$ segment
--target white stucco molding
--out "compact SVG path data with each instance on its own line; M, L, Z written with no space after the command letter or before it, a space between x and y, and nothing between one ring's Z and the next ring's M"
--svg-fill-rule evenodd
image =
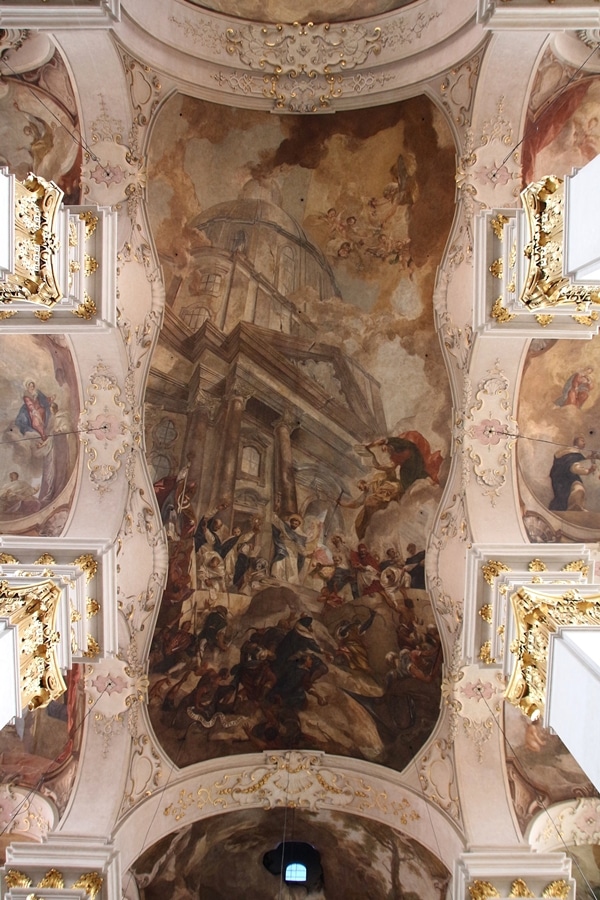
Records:
M520 29L530 31L565 31L583 28L594 28L600 24L600 13L594 0L569 0L557 6L550 5L551 0L514 0L510 2L494 0L478 0L477 15L478 21L484 24L486 28L494 30L513 30Z
M571 860L563 853L539 853L530 851L529 848L498 848L487 850L475 848L456 861L452 896L452 900L468 900L473 897L506 897L527 896L539 900L544 896L564 896L558 893L545 893L551 883L564 881L570 888L568 896L574 897L575 883L571 876ZM469 886L479 881L489 883L497 893L474 893L469 891ZM513 886L516 881L524 882L530 893L519 892Z
M40 900L120 900L120 857L109 842L85 836L65 837L54 834L41 844L17 843L7 846L5 866L0 869L0 895L7 900L25 900L33 895ZM7 876L11 870L25 877L30 882L7 889ZM54 869L63 885L59 887L43 883L51 870L54 881Z
M155 0L125 0L121 24L113 32L131 55L144 61L165 78L172 78L183 93L238 107L271 109L275 112L326 112L392 102L421 92L422 84L472 55L486 34L483 28L476 24L472 3L462 0L449 7L441 0L420 0L406 9L352 22L309 25L269 25L237 20L192 6L182 0L160 3Z
M83 0L75 1L67 7L62 3L45 0L44 6L39 3L5 2L0 11L0 27L30 28L49 31L59 29L107 28L120 19L120 0Z
M463 634L463 657L468 664L477 663L485 670L503 664L507 626L511 616L509 597L521 587L552 584L574 585L580 590L584 585L593 583L594 561L591 549L582 544L517 544L477 543L468 548L465 584L465 595L470 600L465 606ZM496 662L490 663L481 659L481 648L489 641L489 657Z

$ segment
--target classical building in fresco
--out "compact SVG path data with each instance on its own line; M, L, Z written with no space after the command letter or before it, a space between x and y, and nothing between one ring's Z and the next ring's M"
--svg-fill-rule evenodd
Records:
M519 897L589 900L600 895L596 669L590 659L597 630L600 522L600 315L598 286L572 283L563 272L563 248L573 217L571 173L600 154L600 12L596 0L332 0L327 5L300 0L53 0L6 3L0 5L0 714L0 897L10 900L128 900L307 897L334 900L478 900Z

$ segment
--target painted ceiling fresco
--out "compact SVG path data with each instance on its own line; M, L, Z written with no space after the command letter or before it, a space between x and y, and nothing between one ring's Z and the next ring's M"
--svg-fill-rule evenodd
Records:
M79 443L75 434L79 413L79 390L73 360L65 337L58 335L5 335L0 338L0 382L3 386L2 439L0 446L0 526L4 533L60 534L66 521L75 485Z
M588 797L597 795L593 785L557 735L552 733L539 722L532 722L518 710L506 703L504 713L505 721L506 753L508 776L516 814L524 834L532 818L540 811L571 797Z
M167 285L167 310L146 393L147 452L169 541L169 572L151 653L150 715L160 741L178 766L227 754L279 748L315 748L403 768L429 735L439 714L442 649L424 579L426 540L441 494L448 462L450 395L432 319L432 285L453 213L453 147L448 125L424 97L387 107L311 119L229 109L177 96L158 114L149 161L149 208Z
M600 370L600 344L597 338L590 341L534 341L531 345L524 370L518 418L527 423L527 438L519 441L518 454L522 501L528 513L535 512L541 524L537 525L533 515L527 518L534 538L544 537L544 527L552 540L596 541L600 535L600 467L597 460L600 455L600 432L597 425L600 412L600 393L597 374Z
M444 900L450 875L443 865L425 848L388 827L374 821L332 812L314 813L291 809L286 817L284 810L249 810L201 821L166 838L147 851L136 863L135 872L141 900L158 900L167 896L175 900L190 900L199 896L213 900L242 896L248 899L310 897L318 900L387 900L391 898L409 900ZM303 886L288 887L266 869L262 862L265 854L277 848L285 835L285 840L310 843L319 852L322 871L322 884L310 890ZM235 864L225 864L228 855Z
M326 10L314 0L232 0L187 0L198 6L235 17L268 23L321 22L337 22L370 17L409 5L415 0L329 0Z
M67 674L67 693L57 701L53 700L47 707L34 710L0 730L0 783L20 786L39 793L53 802L61 814L66 808L75 780L82 737L81 726L85 701L81 680L82 667L77 665Z
M19 75L15 69L3 70L0 86L0 165L8 165L12 174L23 180L30 171L56 183L65 193L65 203L78 203L80 195L81 163L81 148L71 135L77 132L78 120L75 99L66 67L59 53L55 52L49 61L37 69ZM18 54L12 62L17 66Z

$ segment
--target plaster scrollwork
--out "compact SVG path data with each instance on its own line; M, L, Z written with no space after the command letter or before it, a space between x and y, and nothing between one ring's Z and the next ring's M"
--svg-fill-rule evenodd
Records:
M387 793L371 785L362 777L337 774L324 764L322 753L309 754L298 751L290 751L285 754L266 754L264 763L232 777L227 774L209 785L202 784L193 792L182 790L177 801L163 808L164 814L178 822L185 818L191 809L200 810L207 806L212 806L220 810L239 808L250 805L271 809L278 807L302 808L314 811L324 808L343 808L363 812L373 810L389 816L403 826L421 817L406 797L392 801Z
M127 784L124 794L120 814L123 815L131 809L140 800L150 795L159 788L163 774L162 759L151 738L146 734L142 734L133 740L133 750L130 765Z
M193 21L188 17L180 18L174 15L170 15L169 20L175 27L182 31L183 35L193 43L196 44L200 43L217 56L223 55L226 52L222 29L215 24L214 20L207 17L201 17Z
M419 40L432 23L442 15L441 11L435 11L428 14L421 12L404 15L395 18L385 30L385 40L386 48L392 51L399 47L412 44L415 40Z
M473 102L482 57L482 53L477 53L459 66L453 68L445 75L438 88L443 104L458 129L470 126Z
M466 432L473 443L466 448L472 461L475 477L484 495L489 497L493 507L506 482L509 469L510 456L516 440L518 428L517 422L510 413L511 405L510 385L497 360L495 365L479 383L475 402L467 413L465 425L471 423Z
M569 800L551 807L550 811L545 810L537 815L533 820L528 831L528 837L535 850L546 851L563 848L563 844L579 846L588 844L593 845L600 843L600 797L583 797Z
M453 820L460 823L462 819L459 800L452 744L448 740L442 739L436 741L422 757L419 762L419 778L424 795L450 815Z
M439 573L439 561L440 553L445 543L442 537L435 535L430 542L427 559L427 580L436 614L443 621L449 634L454 637L461 629L463 614L463 599L454 598L444 590L444 585Z
M127 712L136 704L146 699L148 683L147 676L129 666L126 661L117 657L106 659L93 666L86 667L85 685L88 701L93 709L93 725L95 732L101 736L103 744L102 756L108 756L111 739L122 732L125 726Z
M238 57L241 63L251 69L272 71L280 75L305 73L312 77L319 74L324 75L361 65L371 56L380 54L385 42L381 27L368 28L357 22L345 24L315 24L311 22L305 24L297 23L290 25L263 25L247 23L234 28L228 28L226 34L226 50L229 55Z
M123 457L132 446L135 434L139 429L127 404L121 400L121 392L116 376L100 361L89 376L86 401L79 420L80 439L84 446L87 456L87 466L91 483L95 490L103 494L111 489L112 484L116 481Z
M250 95L254 93L261 93L264 82L263 77L257 77L252 75L247 72L242 72L234 70L224 71L220 71L212 74L212 77L220 88L227 88L233 93L241 93L245 95Z
M129 200L132 193L138 194L145 185L146 173L144 161L138 153L124 142L127 129L124 123L110 115L106 99L100 94L100 107L98 116L91 122L91 139L84 155L82 170L84 194L102 206L121 207L117 205ZM128 138L132 144L130 131Z
M478 762L483 763L485 746L498 726L498 719L502 706L505 685L502 674L498 671L482 674L478 665L464 668L460 685L455 687L455 697L460 707L457 711L464 733L475 746Z
M17 840L21 837L36 841L43 841L55 826L58 818L56 809L51 801L37 793L12 784L0 784L0 831L9 834Z

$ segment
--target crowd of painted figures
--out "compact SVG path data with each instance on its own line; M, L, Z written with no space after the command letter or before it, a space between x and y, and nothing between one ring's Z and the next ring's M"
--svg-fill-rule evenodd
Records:
M352 540L345 533L324 534L325 517L272 514L267 527L259 516L250 516L244 526L228 529L224 523L226 500L197 518L193 512L194 484L189 482L187 466L177 476L163 479L154 485L169 538L170 560L168 580L151 651L151 710L183 741L192 730L211 742L248 742L254 748L321 746L325 749L381 760L385 745L404 730L419 735L434 723L439 703L439 683L442 659L441 645L425 589L425 551L410 542L403 553L397 545L389 546L380 554L364 540ZM357 536L366 534L365 521L391 500L381 495L382 479L395 488L395 500L403 492L402 469L397 474L392 466L359 485L363 501L346 503L359 509L354 529ZM421 454L403 446L394 448L408 463L405 484L428 476ZM333 706L344 722L331 722ZM328 706L326 718L319 710Z

